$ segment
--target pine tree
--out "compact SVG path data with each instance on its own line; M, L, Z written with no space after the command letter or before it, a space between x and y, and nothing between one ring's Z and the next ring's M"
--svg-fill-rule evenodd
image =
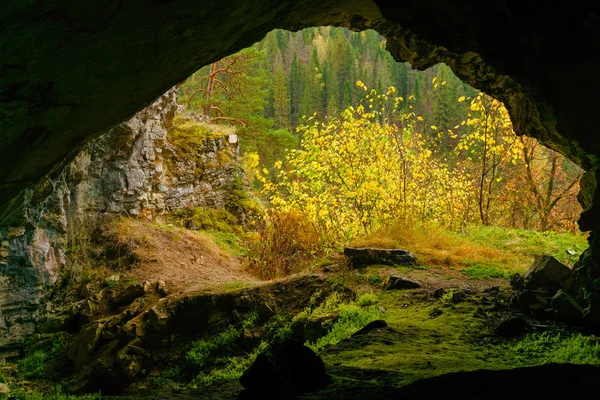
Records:
M290 89L290 124L293 130L298 126L300 115L300 106L301 98L306 86L306 73L303 64L299 62L295 54L294 54L290 69L290 81L289 85Z
M290 96L286 73L285 73L283 64L280 63L275 66L275 70L273 76L273 106L275 127L289 129L290 127Z

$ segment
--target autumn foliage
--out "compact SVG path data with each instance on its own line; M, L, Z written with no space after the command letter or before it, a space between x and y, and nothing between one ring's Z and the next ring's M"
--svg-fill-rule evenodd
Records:
M539 229L572 230L575 217L580 210L575 198L580 172L578 168L558 154L540 146L532 139L519 138L514 134L508 112L500 102L482 93L456 100L466 108L467 119L453 128L443 131L412 111L413 95L406 99L396 95L396 88L390 87L384 94L369 89L360 81L356 85L364 90L364 97L357 107L349 107L338 115L320 121L314 116L307 117L298 129L302 139L300 148L288 150L285 159L274 164L277 174L258 174L264 192L274 209L288 213L301 210L324 238L344 242L394 222L415 223L431 223L457 230L469 223Z
M299 271L305 267L306 262L322 255L324 246L321 236L309 218L304 214L296 210L286 211L270 210L258 224L254 238L250 242L247 256L249 269L262 279L271 279Z

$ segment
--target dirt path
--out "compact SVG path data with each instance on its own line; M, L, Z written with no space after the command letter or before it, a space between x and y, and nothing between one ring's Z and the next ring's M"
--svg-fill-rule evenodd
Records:
M133 220L124 220L117 225L115 231L119 241L126 242L128 247L138 260L137 265L130 270L128 274L139 282L147 281L154 282L161 280L165 281L171 292L183 292L199 290L208 285L227 283L238 283L249 284L258 282L255 278L243 270L239 259L226 253L204 234L199 232L151 223Z

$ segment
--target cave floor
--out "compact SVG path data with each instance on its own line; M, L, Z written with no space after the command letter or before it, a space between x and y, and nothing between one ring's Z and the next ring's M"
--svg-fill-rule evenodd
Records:
M387 326L325 347L319 353L333 382L322 391L301 395L299 399L382 399L393 398L424 399L444 397L468 399L507 398L573 398L564 393L565 381L581 393L598 390L600 371L593 366L540 366L546 362L540 358L521 356L515 349L525 333L549 332L553 334L578 332L571 327L550 321L539 321L521 316L510 307L511 290L505 278L474 279L450 267L394 267L377 265L358 270L334 263L322 264L285 278L271 281L259 281L243 271L239 261L196 232L170 227L127 221L114 234L133 242L132 249L139 263L125 274L136 282L165 280L170 293L165 300L154 294L117 312L140 315L161 301L202 306L206 303L219 314L235 313L237 300L250 299L253 306L265 301L275 303L279 312L292 316L300 312L316 290L340 291L350 293L374 292ZM154 364L120 396L106 397L120 400L155 399L221 399L254 398L245 394L237 379L197 388L184 384L152 384L152 377L158 377L167 367L181 363L188 342L174 343L152 355ZM527 331L514 338L500 337L493 332L500 323L515 316L525 318L529 324ZM406 290L387 290L385 283L390 275L418 281L421 288ZM107 314L94 317L99 319L111 317Z
M371 331L366 334L346 339L321 351L328 372L333 378L333 383L324 390L298 397L302 399L423 398L437 398L442 395L451 398L536 398L543 393L546 398L560 398L559 393L565 394L556 382L572 381L582 393L596 389L599 381L590 378L600 376L600 369L589 366L574 366L568 365L539 367L540 360L521 357L511 348L519 340L494 335L493 330L499 323L516 314L509 307L509 289L506 280L488 280L444 279L433 271L398 269L381 266L375 266L361 271L325 273L313 270L312 274L338 285L342 282L356 286L371 279L356 279L397 272L423 283L422 288L411 290L378 290L378 305L383 311L387 327ZM226 399L247 398L237 380L197 389L155 389L117 398L122 400L171 398L178 399ZM564 332L567 326L548 321L530 320L530 329L534 332ZM285 278L289 281L297 280L296 276ZM454 301L453 293L462 294ZM532 388L539 386L534 397Z

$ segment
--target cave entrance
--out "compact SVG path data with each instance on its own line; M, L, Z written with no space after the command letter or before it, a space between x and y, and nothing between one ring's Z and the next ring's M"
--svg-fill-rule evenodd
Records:
M150 385L205 388L236 379L271 338L296 336L316 349L337 376L369 387L373 377L380 378L387 390L445 372L483 368L506 368L555 362L597 363L597 345L578 332L558 332L552 324L538 325L530 318L580 321L595 297L578 281L577 302L561 289L528 288L511 299L497 284L506 283L512 261L503 253L548 239L559 244L555 255L575 259L580 249L570 237L541 233L506 234L508 228L572 229L577 207L561 200L572 200L580 171L536 143L504 138L502 131L488 128L509 126L502 106L464 86L459 94L450 91L456 81L442 64L426 71L423 80L406 66L391 65L380 52L382 39L372 31L352 37L358 46L366 44L362 68L345 63L343 40L330 47L327 39L355 35L321 28L310 34L317 50L295 63L285 31L272 34L262 46L280 51L269 66L270 76L241 82L240 59L211 63L206 82L201 74L181 86L183 104L192 109L175 116L165 113L149 124L132 124L157 127L150 137L155 140L163 121L174 146L161 147L162 159L147 157L155 172L180 170L188 177L213 179L237 157L235 145L222 152L225 143L241 142L246 173L274 208L267 219L253 219L256 198L248 194L241 178L225 182L239 215L213 207L163 206L174 219L147 224L154 211L138 205L162 204L175 177L166 173L154 186L165 195L144 197L135 192L140 176L128 175L125 168L108 169L109 187L127 186L126 196L110 199L129 207L119 211L136 217L116 226L116 253L160 249L161 253L140 252L130 259L155 266L167 258L165 265L203 264L208 256L219 263L224 254L251 258L249 270L263 278L292 273L304 260L310 275L265 285L249 281L231 281L202 293L189 286L185 295L164 300L170 288L157 280L151 283L111 276L98 280L94 275L67 296L79 296L75 315L55 314L42 329L59 330L67 319L82 329L68 349L46 342L24 359L22 367L45 373L49 368L35 368L49 359L73 362L80 375L75 390L134 387L140 380ZM154 61L144 69L119 52L117 64L137 83L114 104L97 95L89 104L76 96L91 87L111 91L120 83L109 66L74 90L56 90L55 108L37 123L10 123L8 158L1 173L12 182L2 187L1 198L6 201L32 183L90 136L78 118L105 110L107 115L90 123L94 132L131 112L165 88L191 68L237 47L247 39L221 32L230 39L224 50L207 51L190 61L179 63L155 85L146 85L147 77L160 76L173 57L162 58L151 45ZM393 51L423 69L433 60L446 62L472 82L481 82L487 92L508 101L520 133L530 130L588 168L593 164L582 149L561 139L554 126L508 78L493 74L475 53L437 52L380 19L379 27L394 39ZM26 267L38 274L29 284L37 294L44 271L31 254L16 256L4 247L31 243L46 252L49 233L64 243L62 206L66 195L32 209L40 228L3 229L2 258L8 253L10 291L19 295L18 269ZM372 247L405 247L416 253L422 262L405 266L368 266L347 274L342 259L329 256L345 242ZM39 307L35 300L11 309L10 321L0 328L26 327L31 334L35 324L18 312ZM27 158L20 159L12 140L23 132L26 139L39 134ZM334 13L318 20L363 27L372 21ZM118 127L101 149L120 148L129 138ZM169 47L176 50L198 48L184 41L199 34L185 30ZM252 246L240 246L238 225L253 224ZM21 102L32 87L12 84L8 96ZM99 29L107 33L118 18L108 18L92 30L77 28L78 33ZM81 179L80 170L70 169L62 178L69 185ZM202 168L189 168L185 153L190 154L204 163ZM59 251L44 253L43 266L60 259ZM468 105L461 118L447 119L457 105ZM248 95L253 84L268 95L259 100ZM15 62L9 67L16 77L28 69ZM242 100L233 108L226 104L237 90ZM528 184L534 195L512 199ZM70 143L56 145L57 132L64 132ZM170 348L176 342L187 346L173 357ZM561 265L546 259L540 262L564 272ZM157 27L152 43L163 43L163 36ZM433 93L433 101L415 94L419 91ZM230 74L224 79L214 76L221 68ZM230 263L210 278L222 278ZM511 162L522 155L525 169ZM329 64L346 66L345 76ZM336 133L355 134L355 143ZM195 233L210 229L210 240ZM3 215L12 218L15 201ZM512 314L515 303L526 316ZM330 157L349 162L329 165ZM38 200L48 187L43 187L32 198ZM251 38L259 36L263 26L254 29ZM497 342L510 337L520 338L517 342ZM472 237L448 251L467 234ZM457 266L456 259L467 259L467 265ZM174 243L181 245L176 254L169 246ZM342 384L333 390L354 390ZM336 145L321 153L328 141ZM485 129L471 135L465 129ZM45 89L43 80L30 80ZM429 225L414 226L427 218ZM73 118L53 118L63 113ZM64 41L65 48L78 41ZM492 258L496 265L483 265Z

